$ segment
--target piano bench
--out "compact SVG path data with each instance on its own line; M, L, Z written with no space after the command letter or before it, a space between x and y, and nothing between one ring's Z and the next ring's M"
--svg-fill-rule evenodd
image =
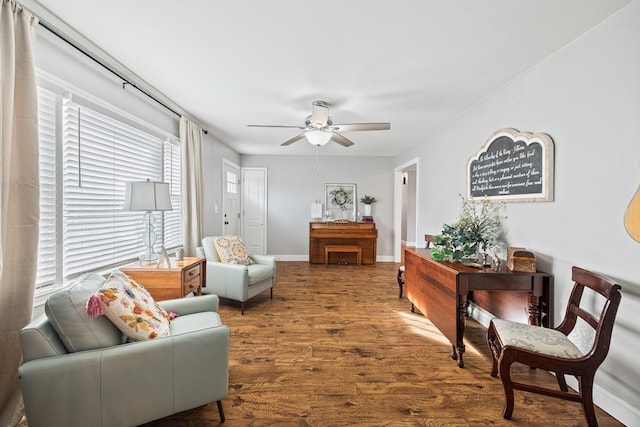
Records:
M362 254L362 249L360 246L338 245L332 246L334 245L325 246L325 268L327 268L328 264L329 257L329 253L333 252L336 253L356 253L356 261L358 266L362 265L361 264Z

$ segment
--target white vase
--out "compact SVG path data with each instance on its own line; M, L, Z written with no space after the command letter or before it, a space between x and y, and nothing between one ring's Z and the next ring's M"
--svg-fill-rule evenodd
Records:
M366 216L370 216L371 214L371 205L369 204L365 204L364 207L364 215Z

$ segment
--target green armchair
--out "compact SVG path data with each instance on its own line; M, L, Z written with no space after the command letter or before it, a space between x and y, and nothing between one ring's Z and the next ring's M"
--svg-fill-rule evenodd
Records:
M256 264L248 265L230 264L221 262L214 244L215 236L202 238L202 247L197 248L198 256L206 257L206 285L202 289L203 294L213 294L240 302L241 306L241 313L244 314L244 303L248 300L268 289L270 290L270 297L273 298L273 288L276 283L276 260L275 256L259 255L249 255Z

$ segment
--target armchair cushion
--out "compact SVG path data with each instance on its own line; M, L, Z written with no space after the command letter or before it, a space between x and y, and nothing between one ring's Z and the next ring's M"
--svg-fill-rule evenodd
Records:
M95 273L91 273L83 276L66 288L55 293L49 297L45 304L45 312L50 323L64 345L67 351L74 352L114 346L124 343L124 336L112 322L106 317L91 318L86 312L85 307L88 299L95 291L101 287L105 280L103 276Z
M159 305L155 301L146 289L120 271L113 271L105 283L95 294L99 300L107 318L130 339L135 340L153 339L170 335L170 322L168 313Z
M250 258L243 242L238 236L219 236L214 239L214 244L219 257L222 263L230 264L251 265L255 262Z

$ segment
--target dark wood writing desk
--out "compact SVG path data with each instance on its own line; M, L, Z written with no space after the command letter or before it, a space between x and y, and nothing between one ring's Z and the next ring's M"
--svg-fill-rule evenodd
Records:
M518 313L524 313L524 317L531 324L548 327L550 320L552 275L543 272L527 273L509 271L504 265L501 270L496 272L488 268L478 268L467 266L459 262L432 261L429 249L405 249L405 286L407 299L428 318L452 344L451 357L458 362L459 367L464 367L463 356L465 346L463 341L467 308L471 300L494 315L519 322ZM511 297L504 296L513 293Z

